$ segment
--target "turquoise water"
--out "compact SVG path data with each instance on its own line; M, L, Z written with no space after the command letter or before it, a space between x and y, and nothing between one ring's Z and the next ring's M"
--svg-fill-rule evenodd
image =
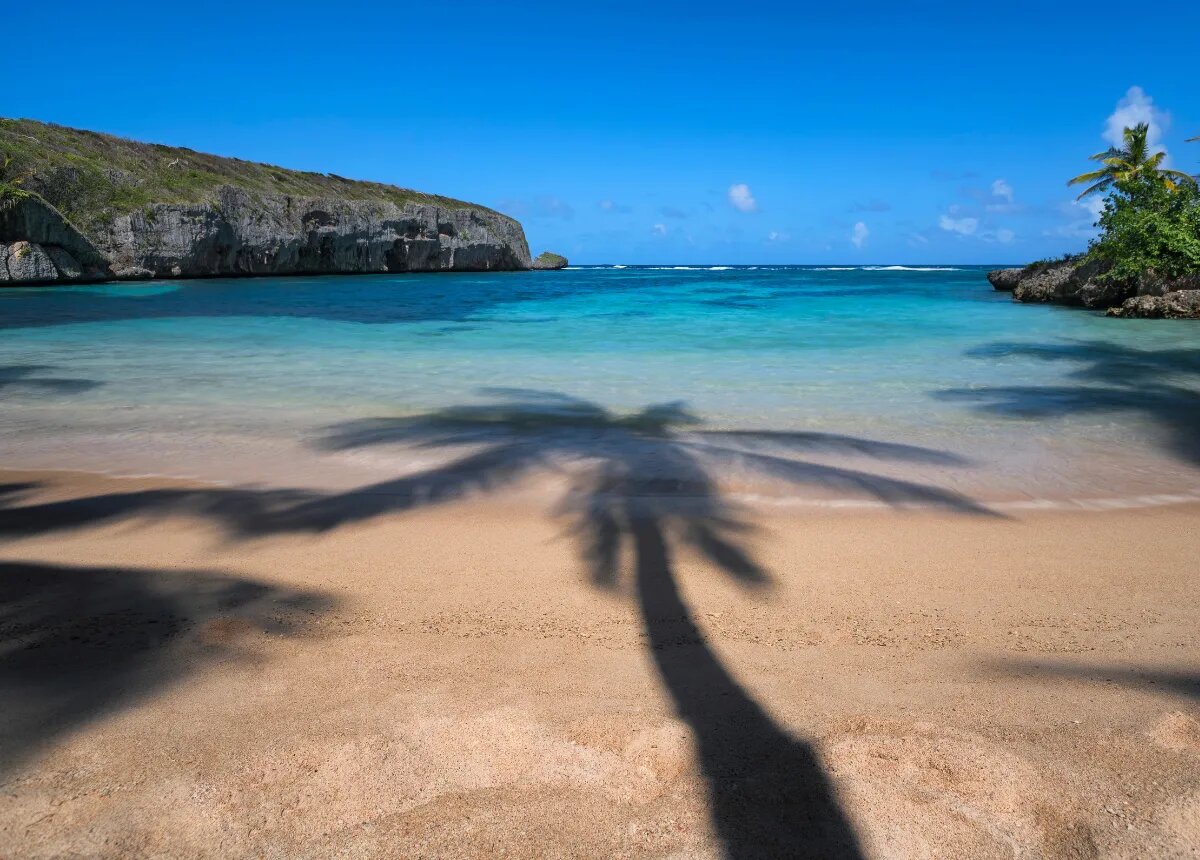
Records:
M1166 321L1118 321L1078 310L1018 305L989 288L982 268L606 267L547 272L215 280L0 291L0 465L183 475L233 482L343 486L426 467L446 453L402 445L329 452L316 443L331 426L355 419L410 415L513 397L502 388L567 394L620 414L655 404L680 403L702 428L817 432L920 445L956 460L869 463L871 469L948 486L988 499L1066 499L1193 491L1200 483L1189 428L1200 426L1200 324ZM845 453L823 450L802 455L838 459Z

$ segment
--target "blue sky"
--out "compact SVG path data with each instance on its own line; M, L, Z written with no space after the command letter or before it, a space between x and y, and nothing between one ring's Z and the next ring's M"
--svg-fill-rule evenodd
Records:
M1092 217L1065 186L1121 119L1150 118L1175 167L1200 171L1200 145L1181 142L1200 132L1200 76L1195 59L1200 3L1167 0L1148 14L1114 3L844 3L814 11L794 3L509 3L400 4L393 2L92 3L73 0L54 4L16 3L4 11L7 32L42 35L8 40L0 57L0 115L23 116L292 167L388 182L492 205L523 220L533 250L555 249L579 263L791 263L1020 262L1084 247Z

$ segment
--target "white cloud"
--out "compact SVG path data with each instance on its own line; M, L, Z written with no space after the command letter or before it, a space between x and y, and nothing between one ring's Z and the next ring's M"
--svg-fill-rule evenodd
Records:
M652 233L657 236L665 236L668 231L667 225L660 223L653 224Z
M851 234L850 241L857 248L862 248L869 235L869 230L867 226L864 222L858 221L854 226Z
M1005 179L997 179L992 183L991 190L993 197L1002 199L1011 204L1014 198L1014 192L1012 187Z
M758 211L758 205L750 190L748 185L744 183L738 183L730 186L728 190L728 198L731 205L739 211L749 213Z
M939 220L939 227L943 230L965 236L974 235L978 227L978 219L971 217L954 218L949 215L943 214Z
M1166 151L1166 147L1160 144L1163 134L1170 123L1170 115L1155 106L1151 97L1139 86L1131 86L1106 121L1103 137L1112 145L1120 147L1123 143L1123 130L1145 121L1149 126L1147 141L1150 152Z
M1064 219L1064 223L1044 230L1042 235L1051 237L1090 238L1096 235L1097 229L1093 226L1103 212L1105 201L1097 195L1081 200L1075 200L1059 204L1058 209Z
M912 233L909 237L909 244L914 246L919 245L924 245L929 243L929 238L922 234L918 233Z
M773 243L780 243L789 241L791 237L789 233L782 231L770 231L767 236L767 241Z
M631 211L631 206L620 204L610 199L600 200L597 205L600 210L607 213L626 214Z
M1005 244L1012 242L1016 235L1015 232L1007 228L1001 228L996 231L996 237L998 242Z
M1093 195L1081 201L1079 200L1072 201L1073 206L1088 211L1093 222L1099 219L1104 210L1105 204L1105 199L1098 195Z

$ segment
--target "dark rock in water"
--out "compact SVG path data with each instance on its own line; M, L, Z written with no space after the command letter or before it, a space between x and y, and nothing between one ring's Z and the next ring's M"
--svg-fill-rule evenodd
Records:
M6 265L0 267L0 283L40 283L83 280L430 271L528 270L532 263L522 227L516 220L484 207L390 186L286 169L147 144L24 120L0 120L0 150L11 139L21 160L10 169L21 172L25 196L0 204L0 244Z
M1111 270L1111 265L1102 261L1091 261L1082 256L1049 263L1037 263L1019 270L1008 269L989 272L988 279L996 289L1011 289L1015 301L1080 306L1092 309L1107 309L1110 316L1153 318L1192 318L1198 316L1193 294L1200 294L1200 273L1171 279L1150 269L1131 280L1118 280L1104 276Z
M1036 264L1023 270L1016 280L1012 290L1014 300L1022 302L1069 304L1082 304L1078 297L1079 283L1076 278L1077 262L1072 259L1058 262L1045 264Z
M1012 291L1020 281L1020 278L1024 270L1021 268L1011 268L1007 269L995 270L987 273L987 278L995 290L1000 291Z
M1110 308L1107 312L1108 316L1130 318L1200 319L1200 289L1188 289L1168 292L1160 296L1148 295L1136 296L1125 300L1120 307Z
M541 253L533 261L532 268L541 270L552 269L564 269L568 264L567 258L551 252L546 251Z

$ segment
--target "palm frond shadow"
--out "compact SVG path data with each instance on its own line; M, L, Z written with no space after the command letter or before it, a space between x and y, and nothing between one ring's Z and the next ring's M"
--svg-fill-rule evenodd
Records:
M328 429L318 443L324 450L339 451L394 444L453 455L445 465L342 493L266 490L147 491L12 507L0 500L0 536L20 536L137 516L184 513L212 520L240 539L288 532L311 533L493 491L544 469L561 473L569 487L557 512L576 542L593 584L612 590L622 585L622 547L632 553L630 593L636 597L654 663L678 715L691 726L708 791L714 827L729 857L776 856L859 858L857 839L812 748L779 727L721 663L680 594L673 557L676 547L691 550L746 588L769 588L771 574L756 560L747 540L754 528L724 496L715 477L725 467L756 471L796 486L833 488L898 506L933 505L966 514L995 515L964 495L929 485L802 459L814 453L918 464L959 465L962 459L929 449L829 434L708 430L680 403L665 403L622 414L568 394L492 388L490 403L457 407L421 416L351 421Z
M331 608L332 600L318 593L283 590L263 583L214 572L64 566L33 562L4 561L0 563L0 731L0 776L22 763L58 737L99 716L124 708L183 679L205 665L239 653L234 643L210 634L224 622L233 622L225 629L260 629L277 634L295 631L294 617Z
M967 356L992 360L1016 356L1051 362L1068 362L1078 365L1067 376L1079 384L1000 386L940 391L937 396L942 399L977 403L976 410L999 416L1029 420L1059 418L1074 415L1120 413L1139 415L1149 420L1162 433L1161 446L1173 456L1187 463L1200 464L1200 436L1194 430L1200 423L1200 390L1194 385L1200 378L1200 349L1138 349L1098 340L1047 344L996 343L968 351Z
M1098 684L1110 684L1179 697L1186 697L1200 700L1200 672L1193 668L1185 669L1142 668L1126 666L1097 666L1058 660L992 660L983 665L989 670L1004 675L1023 678L1073 679Z
M78 394L94 389L104 383L93 380L40 375L45 371L54 370L52 365L8 365L0 366L0 393L8 391L49 394Z
M961 462L949 455L925 449L826 434L705 431L681 403L660 404L628 414L615 414L595 404L562 395L508 389L491 392L498 402L446 410L431 416L351 422L332 429L323 446L335 450L396 443L433 448L464 444L485 446L438 471L424 496L435 501L508 482L536 468L581 465L567 473L568 491L557 513L566 519L594 585L613 590L621 583L621 547L632 551L632 584L654 663L678 715L691 727L708 791L714 828L728 857L798 856L860 858L857 838L813 749L778 726L723 665L696 622L678 587L672 546L688 547L745 587L768 587L771 578L744 541L752 528L723 497L713 476L720 465L738 464L799 484L843 487L893 504L932 503L979 515L988 511L969 499L937 488L794 459L798 452L817 451L942 465Z

